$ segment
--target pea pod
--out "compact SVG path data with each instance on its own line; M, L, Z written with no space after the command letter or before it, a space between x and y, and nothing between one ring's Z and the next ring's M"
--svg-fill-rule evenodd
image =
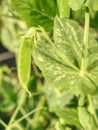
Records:
M27 38L29 37L25 37L22 42L20 46L20 48L18 60L18 74L20 82L23 87L30 95L31 97L31 94L28 89L27 86L27 84L30 78L31 63L31 56L32 52L33 40L35 38L29 38L31 37Z

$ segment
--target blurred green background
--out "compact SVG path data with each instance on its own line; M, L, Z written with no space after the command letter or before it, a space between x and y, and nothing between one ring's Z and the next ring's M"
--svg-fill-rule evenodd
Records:
M17 74L17 56L19 51L19 47L22 35L28 28L24 22L17 16L16 12L14 12L11 6L10 0L1 0L0 3L0 130L5 130L3 129L10 130L76 130L80 129L82 130L80 125L77 120L77 117L73 111L71 116L75 115L76 117L76 122L72 121L74 120L69 121L69 118L67 114L66 118L67 119L62 120L62 114L65 113L69 113L71 112L69 108L73 108L74 111L78 103L77 98L72 95L70 95L66 93L62 93L58 92L55 88L52 88L49 84L45 82L43 77L40 71L37 67L32 60L32 70L31 79L29 83L29 89L32 93L32 97L30 98L28 94L24 91L19 82L19 80ZM94 13L92 10L91 15L91 29L93 34L95 35L96 39L98 39L98 34L96 30L98 31L98 12ZM81 10L77 12L71 12L72 18L72 19L77 20L80 24L83 27L84 17L80 15L82 12ZM98 99L98 96L94 97L93 96L96 109L96 111L98 111L98 107L97 103ZM60 110L61 109L65 107L66 105L67 107L66 111L60 113ZM55 108L59 107L61 108L59 109L53 109ZM65 121L67 125L65 127ZM57 129L59 125L60 129ZM72 124L73 122L73 125L69 125Z

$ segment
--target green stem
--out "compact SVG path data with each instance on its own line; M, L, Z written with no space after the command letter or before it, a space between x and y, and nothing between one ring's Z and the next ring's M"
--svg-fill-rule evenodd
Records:
M40 107L31 111L19 119L15 121L15 124L19 123L34 113L34 112L39 111L44 108L40 106Z
M24 117L25 114L26 116L26 113L24 109L22 108L21 107L20 111ZM27 116L26 121L29 123L33 122L32 121L29 116L28 118Z
M8 125L9 126L13 123L19 111L25 100L26 96L25 91L24 91L20 94L23 94L21 96L20 103L18 105L11 118Z
M35 129L37 129L35 128L39 126L39 122L41 115L42 111L38 111L34 114L33 121L33 128ZM37 105L37 108L40 108L42 106L44 108L45 101L45 97L43 96L41 96L39 101Z
M24 128L19 124L17 124L11 128L14 130L15 129L21 130L24 130Z
M7 124L2 120L0 118L0 124L6 128L7 128Z
M92 100L92 99L91 95L88 95L89 105L88 109L89 109L90 112L93 116L95 120L97 127L98 125L98 120L94 107Z
M90 17L89 10L86 6L85 18L85 22L84 31L83 41L84 45L83 52L83 56L81 64L81 73L80 71L81 75L84 75L86 73L87 65L87 59L86 59L88 51L88 47L89 37L89 31Z
M90 16L88 8L86 8L85 17L85 21L84 34L83 40L84 44L85 54L85 58L87 56L88 46L89 32L89 28L90 20Z
M23 116L19 119L13 122L14 123L7 127L7 130L9 130L13 127L16 126L17 128L17 124L18 124L25 119L31 115L35 112L40 110L44 108L40 106L40 107L31 111L25 115Z

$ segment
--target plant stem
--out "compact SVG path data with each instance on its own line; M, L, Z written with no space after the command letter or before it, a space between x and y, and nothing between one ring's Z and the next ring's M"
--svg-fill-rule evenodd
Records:
M20 111L24 117L25 114L26 116L26 113L24 109L22 108L21 107ZM30 123L33 121L28 117L27 116L26 120L29 124Z
M8 126L10 126L14 121L19 111L25 100L26 96L25 92L24 91L20 94L22 94L21 97L20 102L13 114L9 122Z
M83 43L84 43L83 48L83 56L81 64L81 73L80 71L81 75L84 75L86 71L87 65L87 59L86 59L88 51L88 47L89 37L89 31L90 17L89 10L86 6L85 17L85 23L84 30Z
M84 31L84 35L83 39L85 52L85 58L87 56L88 44L89 35L89 31L90 17L89 10L90 9L86 8L85 17L85 22Z
M24 130L24 128L21 128L23 127L19 124L16 124L16 126L12 127L13 129L17 128L19 130Z
M88 95L89 105L88 109L89 109L90 112L93 116L95 120L97 127L98 125L98 120L94 107L92 100L92 99L91 95Z
M31 111L25 115L23 116L19 119L13 122L13 124L12 124L9 126L8 126L7 130L9 130L15 126L16 127L17 127L17 123L18 124L25 119L34 113L34 112L39 111L44 108L40 106L40 107Z
M7 124L2 120L0 118L0 124L6 128L7 128Z
M38 127L39 126L39 122L41 115L42 111L38 111L34 114L33 121L33 128L36 129L36 125ZM37 108L40 108L42 106L44 108L45 101L45 97L43 96L41 96L39 101L37 105Z
M40 107L31 111L19 119L15 121L15 124L19 123L23 120L30 116L32 114L37 111L39 111L44 108L40 106Z

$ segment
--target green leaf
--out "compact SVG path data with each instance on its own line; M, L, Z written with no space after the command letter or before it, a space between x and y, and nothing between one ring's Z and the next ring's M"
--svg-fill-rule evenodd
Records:
M59 13L60 18L69 18L70 14L70 9L68 4L68 0L57 0L58 7Z
M41 26L45 28L47 30L48 30L52 29L53 25L53 19L54 17L57 13L57 8L56 1L54 0L38 0L40 1L36 0L22 0L16 1L18 0L13 0L11 1L14 8L20 17L26 22L28 26L33 27L31 26L35 26L35 27L40 25Z
M55 127L56 130L71 130L71 129L67 127L63 124L59 123L61 122L56 122Z
M90 126L90 116L86 109L82 107L78 107L79 120L84 129L89 130Z
M52 110L54 108L58 107L63 108L64 106L69 104L73 97L74 96L70 93L64 92L63 93L59 92L57 88L55 88L47 83L45 83L44 90L44 94L45 92L48 103L50 109Z
M87 0L85 4L89 9L92 9L93 1L95 0Z
M93 4L93 8L96 12L98 9L98 0L94 0Z
M64 109L57 108L52 109L54 110L54 111L57 115L58 116L64 120L67 125L74 125L78 127L79 128L81 128L81 126L78 119L78 113L76 109L68 108L62 108Z
M86 94L95 92L98 88L98 61L96 55L98 55L98 52L96 51L95 50L95 46L98 47L98 45L96 41L92 35L90 35L89 42L88 55L86 60L87 62L87 69L83 74L81 71L81 60L83 57L83 29L79 26L77 22L73 21L74 20L62 19L56 18L54 24L54 42L51 41L48 36L46 36L45 32L43 32L43 36L47 39L41 40L37 40L36 42L37 46L33 54L33 55L35 62L39 67L42 71L43 74L46 79L51 85L55 87L61 91L66 91L71 92L75 94L79 94L81 93ZM91 58L92 56L92 60Z
M5 112L12 111L16 106L17 105L13 102L9 101L4 100L6 101L1 102L0 105L0 110L1 112Z
M85 1L86 0L68 0L68 2L71 9L72 7L72 10L77 11L78 10L84 5Z
M85 5L91 10L97 11L98 9L98 0L87 0L85 4Z
M18 60L18 73L20 81L23 87L28 91L27 85L30 78L31 63L32 48L33 46L34 41L33 34L33 29L31 28L25 35L25 36L20 46L20 48Z
M10 5L10 1L8 0L3 0L2 2L1 0L0 9L0 26L2 26L2 29L0 31L0 37L1 39L0 40L3 42L1 42L5 48L6 48L10 51L14 53L17 53L17 51L19 47L19 40L20 42L19 36L18 38L19 33L23 32L26 28L25 24L21 21L20 20L16 20L17 17L14 15L11 9Z

